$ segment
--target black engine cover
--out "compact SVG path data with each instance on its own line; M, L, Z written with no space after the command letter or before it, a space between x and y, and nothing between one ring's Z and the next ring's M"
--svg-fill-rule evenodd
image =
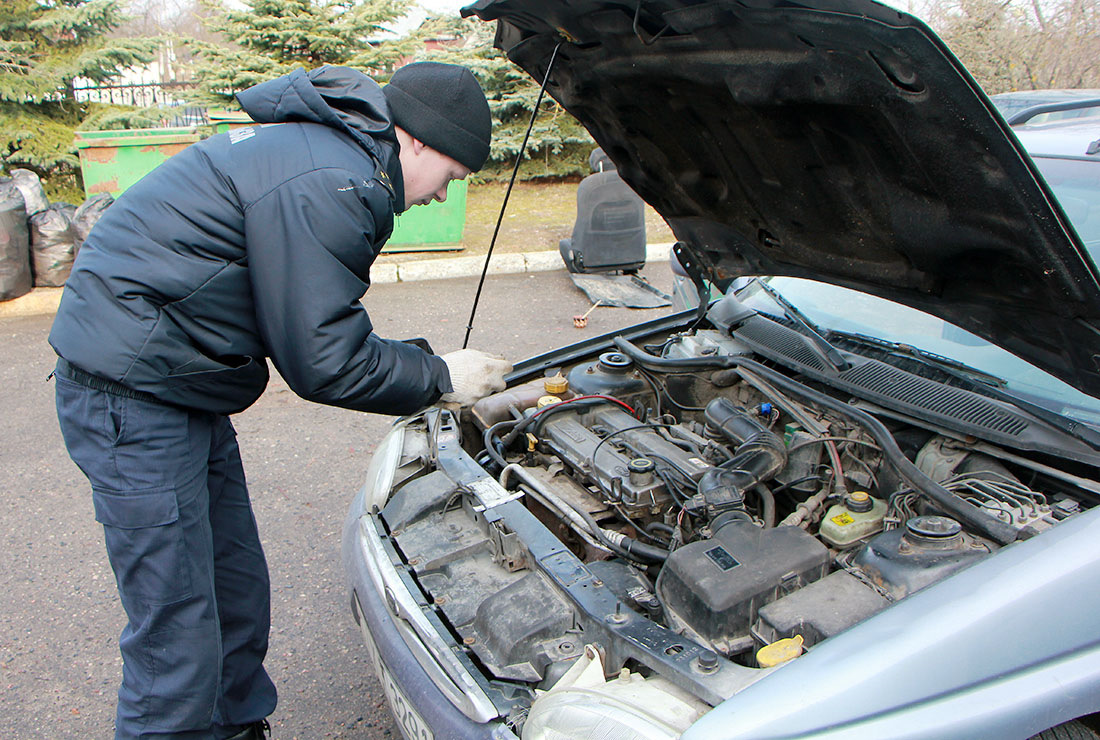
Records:
M720 649L733 645L748 634L750 626L761 607L825 575L830 560L827 548L800 528L787 526L764 530L749 523L734 522L719 529L712 539L688 544L671 554L657 582L657 590L671 622L680 621Z

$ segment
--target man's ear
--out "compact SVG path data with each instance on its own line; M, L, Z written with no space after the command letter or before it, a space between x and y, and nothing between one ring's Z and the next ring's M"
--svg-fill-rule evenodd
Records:
M412 143L413 151L415 154L419 154L427 147L424 143L415 137L410 137Z

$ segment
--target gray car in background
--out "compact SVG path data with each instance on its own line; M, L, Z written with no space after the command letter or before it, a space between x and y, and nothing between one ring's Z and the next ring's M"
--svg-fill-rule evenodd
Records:
M435 407L397 421L376 450L346 522L342 548L355 618L403 734L410 738L583 738L720 740L782 738L937 739L1093 738L1100 703L1100 273L1092 256L1095 146L1081 139L1064 149L1041 143L1040 125L1013 130L935 34L911 16L870 1L482 0L463 12L496 24L496 43L587 128L630 186L662 215L676 234L679 262L691 284L712 284L721 299L517 363L506 390L459 412Z
M1039 90L1009 92L992 95L990 99L1004 117L1010 124L1023 123L1045 123L1083 118L1093 118L1100 117L1100 89L1043 89Z
M1049 123L1015 126L1013 130L1040 171L1094 261L1100 261L1100 116L1090 118L1076 118Z

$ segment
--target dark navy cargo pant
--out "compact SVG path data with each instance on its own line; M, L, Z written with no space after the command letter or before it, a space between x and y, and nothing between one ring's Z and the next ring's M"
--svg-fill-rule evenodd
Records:
M128 622L120 637L124 676L118 695L116 738L180 738L210 740L226 737L272 713L276 703L276 689L262 666L268 644L270 595L268 573L248 495L235 434L228 417L189 411L86 387L63 375L61 367L55 376L58 418L69 453L91 482L95 516L104 528L106 546Z

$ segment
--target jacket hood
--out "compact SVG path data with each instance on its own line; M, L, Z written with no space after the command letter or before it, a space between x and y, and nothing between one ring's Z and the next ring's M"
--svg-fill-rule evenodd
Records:
M481 0L462 12L498 22L496 45L540 83L556 46L559 50L546 89L585 126L616 164L623 178L666 219L678 238L721 278L743 275L793 275L847 286L920 309L978 334L1096 397L1100 392L1100 276L1057 202L1003 119L948 48L918 19L870 0L645 0Z
M327 65L307 73L301 67L287 75L256 85L237 94L237 99L243 110L259 123L304 122L321 123L347 132L377 159L381 158L376 140L397 143L393 121L381 87L361 72L345 67Z

